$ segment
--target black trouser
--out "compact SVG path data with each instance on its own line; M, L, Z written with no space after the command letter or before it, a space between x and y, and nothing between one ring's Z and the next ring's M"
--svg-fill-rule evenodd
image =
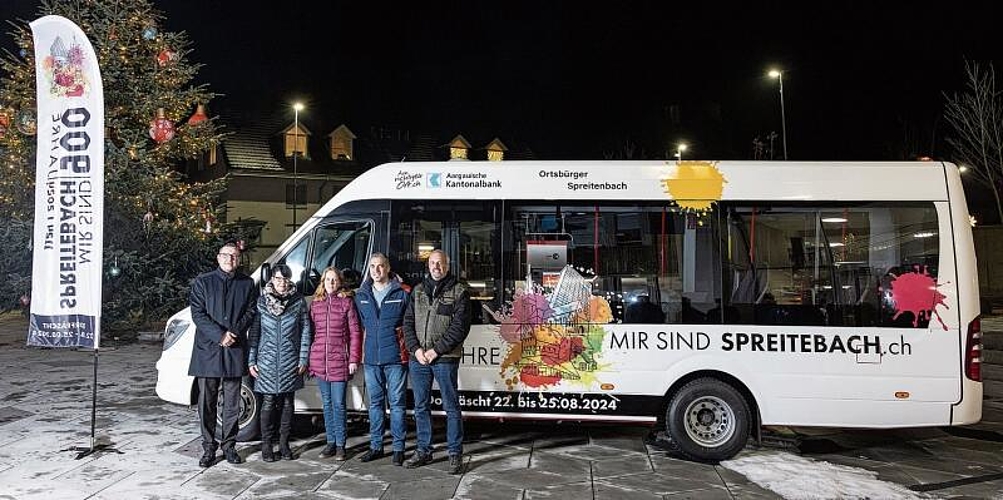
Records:
M215 378L197 377L199 388L199 397L198 406L203 447L206 450L215 450L217 446L216 436L217 412L220 385L222 384L223 392L223 407L221 441L223 450L235 448L238 429L238 424L241 378Z
M288 392L276 394L263 394L260 420L262 433L262 442L270 443L275 441L276 420L280 420L278 430L280 443L288 443L294 411L294 392Z

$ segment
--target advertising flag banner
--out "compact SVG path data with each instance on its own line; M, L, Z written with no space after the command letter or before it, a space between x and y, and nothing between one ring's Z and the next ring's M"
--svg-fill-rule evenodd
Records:
M37 105L37 143L32 282L28 346L99 348L102 287L104 176L104 110L103 89L96 55L90 42L78 26L61 16L45 16L31 23L34 45Z

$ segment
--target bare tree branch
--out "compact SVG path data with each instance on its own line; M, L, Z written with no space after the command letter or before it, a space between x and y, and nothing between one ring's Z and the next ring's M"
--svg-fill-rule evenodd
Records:
M994 196L1000 220L1003 221L1003 205L1000 194L1003 177L1003 104L1000 93L996 88L994 65L989 64L987 68L972 62L966 62L966 90L962 93L946 97L945 118L955 133L947 137L947 141L954 150L954 157L961 163L967 166L974 178L984 185L990 188Z

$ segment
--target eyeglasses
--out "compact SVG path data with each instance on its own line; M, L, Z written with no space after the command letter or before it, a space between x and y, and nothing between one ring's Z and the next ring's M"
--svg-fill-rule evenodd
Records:
M218 257L221 257L232 260L236 260L239 259L239 254L231 253L226 253L220 252L222 253L218 253Z

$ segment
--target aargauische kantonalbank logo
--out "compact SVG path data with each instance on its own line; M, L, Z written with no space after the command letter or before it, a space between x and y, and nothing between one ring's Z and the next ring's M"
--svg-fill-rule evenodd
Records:
M441 173L435 172L429 172L427 179L427 187L432 188L437 188L441 187Z
M399 171L394 180L397 190L416 188L421 186L423 174L421 173L415 173L404 171Z

